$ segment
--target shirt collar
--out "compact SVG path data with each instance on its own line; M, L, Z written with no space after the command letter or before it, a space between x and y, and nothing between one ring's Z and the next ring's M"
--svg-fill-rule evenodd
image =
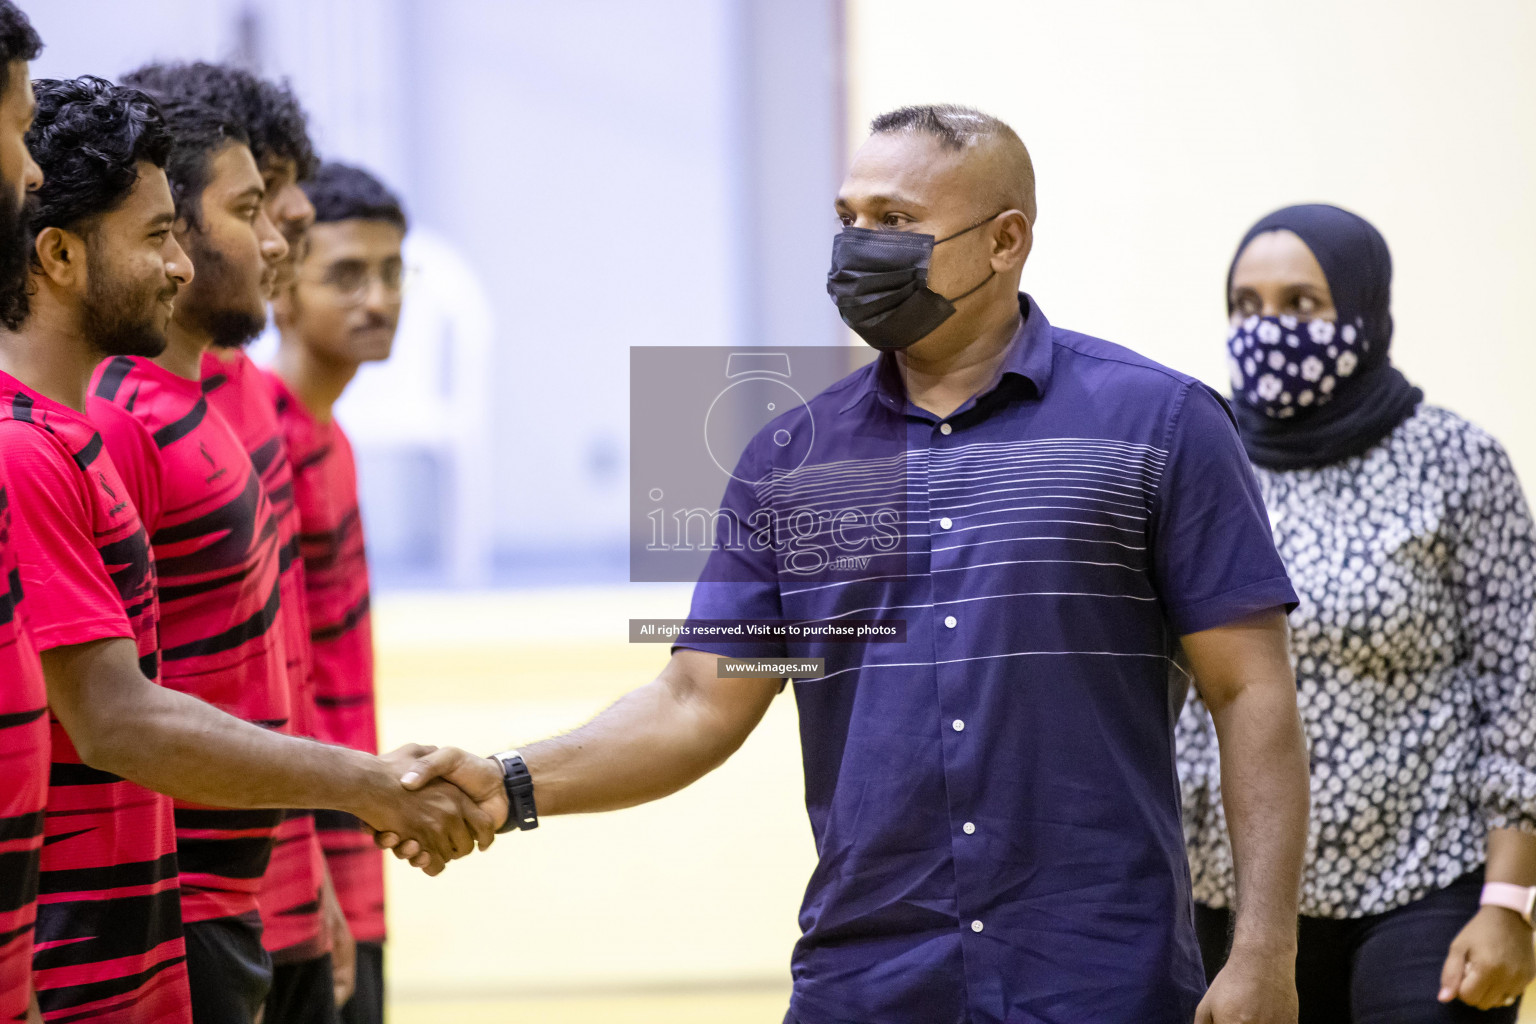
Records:
M1022 320L1006 351L996 378L976 396L976 402L1011 382L1030 384L1035 398L1043 397L1049 384L1053 361L1053 349L1050 324L1031 297L1021 292L1019 299ZM894 352L883 352L852 390L839 412L847 412L866 398L874 396L887 406L899 411L906 407L907 401Z

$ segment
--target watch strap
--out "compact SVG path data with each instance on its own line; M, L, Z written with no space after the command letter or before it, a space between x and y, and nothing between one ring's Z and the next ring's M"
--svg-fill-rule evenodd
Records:
M1518 913L1527 924L1531 924L1533 906L1536 902L1536 887L1529 887L1500 882L1486 882L1483 887L1479 905L1502 907Z
M525 831L539 827L531 775L520 754L515 749L492 755L502 768L504 786L508 802L508 815L505 823L497 830L497 834L504 834L513 830Z

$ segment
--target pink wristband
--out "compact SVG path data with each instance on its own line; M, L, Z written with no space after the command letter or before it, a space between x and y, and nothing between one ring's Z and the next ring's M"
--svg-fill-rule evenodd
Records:
M1483 887L1479 904L1486 906L1495 906L1516 911L1528 925L1532 924L1532 916L1533 904L1536 904L1536 887L1528 887L1499 882L1487 882Z

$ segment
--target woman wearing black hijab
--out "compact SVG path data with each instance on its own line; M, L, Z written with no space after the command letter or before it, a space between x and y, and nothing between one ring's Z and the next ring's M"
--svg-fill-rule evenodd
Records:
M1390 256L1382 236L1363 218L1329 205L1284 208L1259 221L1242 240L1227 279L1234 412L1301 604L1291 618L1300 703L1310 745L1312 814L1296 963L1302 1022L1515 1021L1518 996L1536 975L1530 910L1536 884L1536 578L1536 531L1509 460L1495 439L1454 414L1430 405L1391 363ZM1219 791L1219 757L1207 710L1193 698L1179 723L1180 767L1201 947L1212 977L1227 954L1233 878Z

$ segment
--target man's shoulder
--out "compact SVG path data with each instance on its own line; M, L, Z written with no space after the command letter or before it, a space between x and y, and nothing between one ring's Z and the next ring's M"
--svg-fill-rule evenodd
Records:
M159 447L153 435L151 424L114 402L93 395L88 400L87 408L90 420L102 439L113 472L125 480L131 480L141 488L143 475L156 470L160 462Z
M254 448L269 443L272 438L283 433L282 418L278 411L276 386L273 380L243 352L239 350L228 362L211 353L207 354L203 366L202 390L206 399L232 428L237 436Z
M1182 392L1198 382L1196 378L1160 363L1128 347L1095 336L1052 326L1051 339L1057 350L1057 365L1053 372L1062 372L1098 375L1109 381L1136 387Z
M65 439L38 421L23 420L7 414L0 416L0 459L4 462L7 472L13 477L31 467L43 464L74 465L74 458Z
M813 411L819 412L824 406L835 412L848 402L860 387L866 385L872 375L876 372L879 362L878 357L857 367L840 379L830 384L814 395L807 403ZM850 357L858 351L850 348Z
M268 372L256 364L245 351L215 352L210 350L204 354L201 380L203 392L212 400L232 405L245 404L270 408L274 402L274 383Z
M303 442L307 434L312 433L315 423L314 418L298 399L285 380L272 368L264 368L259 371L274 417L290 447Z
M243 349L217 350L210 348L203 353L201 364L202 378L205 390L210 392L228 386L239 387L247 383L247 378L261 376L261 370Z
M141 357L119 355L106 358L97 365L91 376L88 392L91 397L114 403L122 404L131 401L135 389L142 388L144 377Z
M838 415L875 371L878 364L878 359L858 367L843 377L789 407L766 424L757 434L757 439L768 440L780 429L791 428L809 418L818 423Z
M1053 396L1076 416L1084 409L1092 417L1106 418L1105 427L1140 434L1146 443L1166 447L1179 423L1189 420L1192 412L1201 413L1200 422L1224 423L1235 431L1235 423L1226 402L1217 391L1194 376L1171 368L1128 347L1082 333L1053 327L1054 355L1051 382L1045 397L1048 404Z
M822 389L807 396L805 390L795 390L799 401L789 402L787 409L778 412L749 438L738 460L745 469L753 474L765 472L772 466L798 465L804 462L812 447L823 448L831 425L844 421L844 410L877 365L877 361L859 367Z
M13 503L21 508L33 542L78 517L88 517L91 485L88 470L103 454L94 433L70 423L46 409L34 419L0 415L0 464ZM8 405L10 396L2 396Z
M11 379L0 381L0 449L12 474L25 471L21 466L39 467L50 463L78 470L80 466L79 454L91 448L97 432L85 417L24 388Z
M88 393L87 408L90 419L100 427L108 423L115 429L126 429L127 422L132 421L142 428L151 430L182 417L195 405L195 400L167 386L150 361L141 357L117 356L105 360L94 373Z
M140 438L148 439L149 434L148 428L144 422L122 405L110 400L93 394L87 400L87 410L90 421L105 439Z

